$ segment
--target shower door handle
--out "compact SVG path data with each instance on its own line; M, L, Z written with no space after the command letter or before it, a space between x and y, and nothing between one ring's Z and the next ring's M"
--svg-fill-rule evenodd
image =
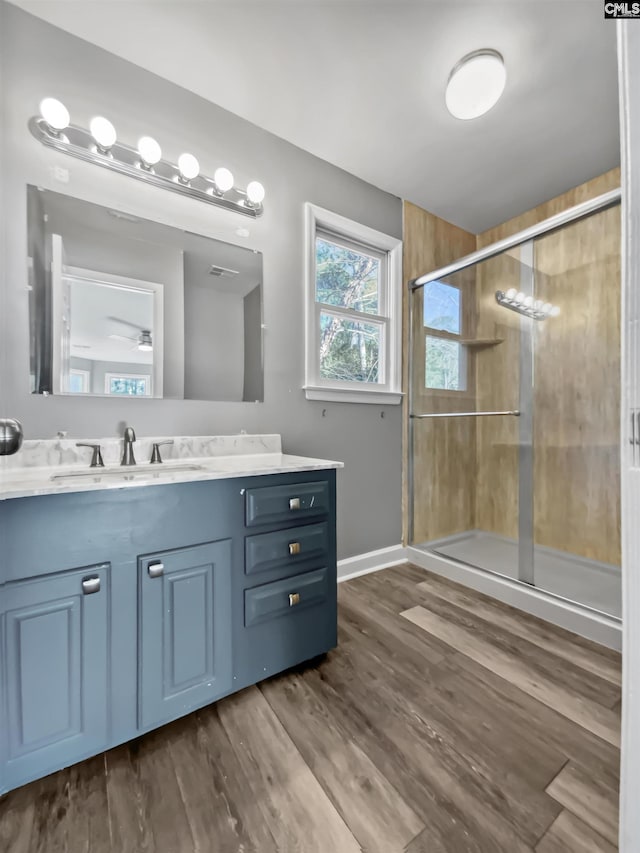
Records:
M463 412L432 413L424 414L411 414L409 418L418 419L437 418L460 417L504 416L510 416L519 417L522 413L518 410L508 410L504 411Z

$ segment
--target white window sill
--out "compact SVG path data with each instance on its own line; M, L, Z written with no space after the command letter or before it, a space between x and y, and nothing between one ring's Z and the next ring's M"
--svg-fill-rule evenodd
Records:
M402 403L403 393L372 389L334 388L320 386L304 385L306 399L333 402L360 403L383 405L396 405Z

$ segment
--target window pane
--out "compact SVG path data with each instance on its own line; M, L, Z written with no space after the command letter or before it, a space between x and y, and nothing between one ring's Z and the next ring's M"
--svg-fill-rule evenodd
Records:
M379 313L379 290L380 262L378 258L343 247L317 236L316 241L316 301L368 313Z
M456 287L451 286L438 281L433 281L424 286L424 326L439 330L445 330L455 334L460 334L460 290Z
M463 347L457 342L430 336L426 336L425 387L432 389L455 390L465 390L464 361Z
M321 313L320 322L320 374L323 379L372 383L379 383L380 377L381 326L343 319L329 314Z
M86 393L89 391L88 384L88 373L83 371L75 371L71 370L69 377L69 393Z
M147 379L119 377L111 377L109 385L109 393L116 395L127 395L142 396L147 395Z

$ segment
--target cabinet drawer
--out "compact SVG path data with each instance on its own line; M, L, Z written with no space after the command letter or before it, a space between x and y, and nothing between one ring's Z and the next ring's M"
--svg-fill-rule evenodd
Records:
M326 563L328 555L328 524L325 522L316 524L295 527L269 533L250 536L245 539L245 574L253 574L281 567L285 572L297 570L299 565L315 560Z
M328 571L326 567L315 571L245 590L245 626L248 627L281 616L295 613L328 600Z
M288 522L301 518L325 515L329 510L329 487L326 481L247 489L246 498L246 527L280 522Z

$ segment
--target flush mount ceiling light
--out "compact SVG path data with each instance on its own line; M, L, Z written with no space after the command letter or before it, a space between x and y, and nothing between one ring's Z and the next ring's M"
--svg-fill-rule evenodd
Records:
M213 179L201 174L198 159L187 151L181 154L176 165L163 158L161 146L154 138L145 135L140 137L135 148L119 141L115 126L105 116L94 116L88 130L70 123L70 112L58 99L46 97L40 102L40 115L29 119L29 128L33 136L44 145L72 156L166 189L255 218L263 213L264 186L256 181L250 181L245 190L235 186L233 174L223 166L216 169Z
M449 112L458 119L467 120L479 117L490 110L498 101L504 90L506 79L506 71L503 58L497 51L490 49L481 49L468 54L461 59L452 70L447 85L445 99Z

